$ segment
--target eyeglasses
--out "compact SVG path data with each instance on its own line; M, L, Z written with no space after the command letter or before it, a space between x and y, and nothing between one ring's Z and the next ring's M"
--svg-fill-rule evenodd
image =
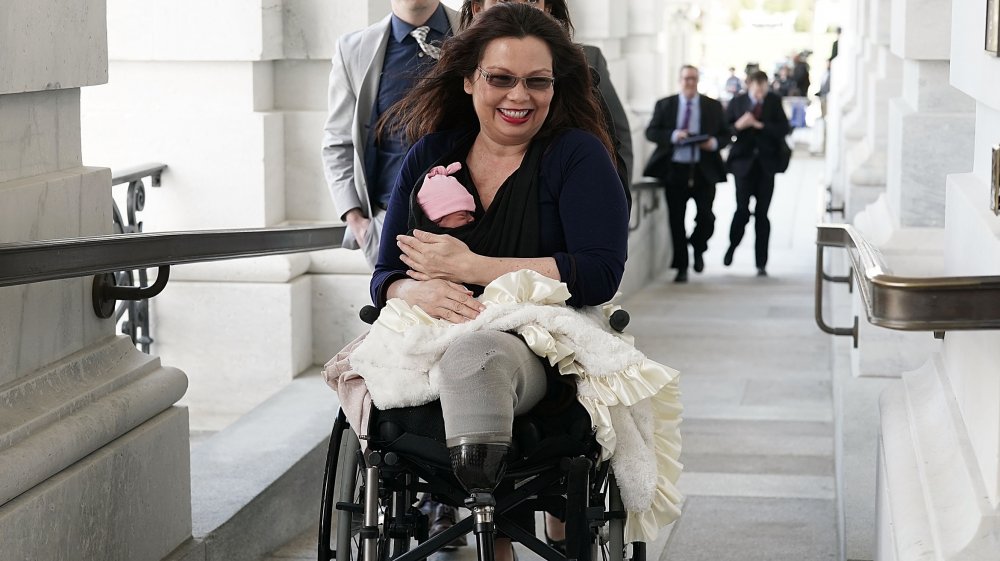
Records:
M521 77L503 74L493 74L479 67L476 67L488 85L499 88L513 89L522 80L527 89L543 91L554 86L555 77L539 76Z

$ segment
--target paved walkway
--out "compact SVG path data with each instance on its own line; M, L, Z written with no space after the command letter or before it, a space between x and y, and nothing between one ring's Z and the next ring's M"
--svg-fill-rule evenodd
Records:
M633 319L628 331L636 336L638 346L652 358L681 370L685 420L682 426L685 472L679 485L687 496L682 519L655 544L650 544L649 560L678 561L821 561L837 559L831 382L831 341L814 326L812 315L814 232L822 162L797 152L789 172L779 177L771 210L772 229L770 278L755 278L751 229L728 269L721 265L734 204L733 184L720 185L716 202L717 231L706 257L707 270L683 286L672 283L672 271L625 301ZM273 554L267 561L316 558L313 531ZM455 553L439 555L437 561L474 561L476 552L470 547ZM533 561L538 558L522 549L520 559Z

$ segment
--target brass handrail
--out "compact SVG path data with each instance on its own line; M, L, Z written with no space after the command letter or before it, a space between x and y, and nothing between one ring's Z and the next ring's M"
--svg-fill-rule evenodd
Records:
M852 264L852 274L858 286L869 324L891 329L910 331L932 331L939 333L951 330L977 330L1000 329L1000 276L910 277L894 275L888 267L880 252L874 247L852 226L845 224L821 224L817 226L816 283L816 322L826 332L828 327L822 319L822 296L823 250L827 247L847 248ZM856 318L853 333L847 328L831 328L842 331L838 335L852 334L857 341Z

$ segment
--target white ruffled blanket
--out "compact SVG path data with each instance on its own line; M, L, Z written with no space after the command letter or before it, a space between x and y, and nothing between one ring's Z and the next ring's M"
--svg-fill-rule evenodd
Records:
M564 284L527 269L505 275L488 285L480 299L487 308L473 321L456 325L432 317L398 299L390 300L364 340L350 354L350 368L363 377L373 403L381 409L415 406L438 399L438 361L450 344L463 334L480 330L516 331L537 355L546 359L564 375L577 376L577 398L591 416L604 459L610 459L628 516L626 523L626 541L655 541L659 529L679 517L682 497L675 485L682 467L678 460L681 448L678 371L650 360L634 347L632 337L611 331L607 318L619 307L612 305L577 310L564 305L570 294Z

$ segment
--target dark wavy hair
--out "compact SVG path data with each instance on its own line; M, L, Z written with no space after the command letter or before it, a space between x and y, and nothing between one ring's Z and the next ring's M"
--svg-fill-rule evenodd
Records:
M554 90L547 118L537 136L547 139L568 128L579 128L597 136L612 155L613 146L606 129L599 103L595 96L591 74L583 50L571 41L557 20L540 10L520 3L504 3L483 12L469 28L446 40L442 46L442 56L424 77L420 78L410 92L383 115L378 126L378 135L384 135L388 129L402 132L410 143L429 133L451 129L473 129L479 126L471 96L464 91L464 80L475 74L488 44L495 39L536 37L548 45L553 58Z
M563 25L568 34L572 37L575 30L570 18L567 0L545 0L546 11L553 17ZM485 0L464 0L463 4L460 10L460 30L464 30L470 26L473 20L474 15L472 9L474 5L482 7Z

